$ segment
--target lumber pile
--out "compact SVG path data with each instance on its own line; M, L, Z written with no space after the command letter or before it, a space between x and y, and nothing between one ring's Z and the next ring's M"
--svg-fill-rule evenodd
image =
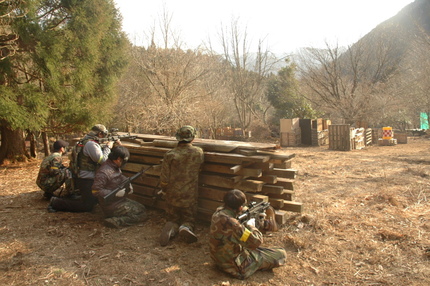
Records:
M208 222L215 209L221 205L224 194L231 189L240 189L247 195L248 201L267 201L275 208L277 221L280 225L285 223L289 212L302 212L303 208L302 204L294 201L294 181L297 171L292 168L292 160L295 155L278 152L276 144L270 144L202 139L197 138L193 141L193 145L201 147L204 151L205 157L199 177L199 199L198 206L199 218ZM142 203L147 206L162 209L166 207L164 200L157 196L159 189L161 165L164 154L176 146L178 141L173 137L142 134L132 134L138 138L123 143L129 150L131 155L129 161L122 170L125 175L130 176L145 168L152 167L146 171L144 175L133 181L134 192L131 198Z

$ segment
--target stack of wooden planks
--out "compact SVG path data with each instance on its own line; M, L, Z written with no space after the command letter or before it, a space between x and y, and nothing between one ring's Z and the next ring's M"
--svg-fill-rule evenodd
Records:
M284 224L288 217L288 212L302 212L303 208L302 204L294 201L294 181L297 171L292 168L292 161L295 155L280 152L275 144L256 143L202 139L195 138L193 145L201 147L204 151L204 162L199 177L199 195L198 210L200 219L208 221L215 210L221 205L224 194L231 189L240 189L247 195L248 201L267 201L276 209L276 219L279 224ZM144 175L133 181L134 192L131 198L142 203L147 206L163 209L166 207L163 198L156 195L159 191L161 164L164 154L176 146L178 141L173 137L142 134L131 134L137 137L133 142L123 142L131 154L129 161L123 169L125 175L130 176L145 168L149 168Z

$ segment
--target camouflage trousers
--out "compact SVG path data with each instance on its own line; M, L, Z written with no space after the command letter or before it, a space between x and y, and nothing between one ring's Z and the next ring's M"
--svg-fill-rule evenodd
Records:
M133 200L127 199L122 203L115 209L111 215L106 217L114 220L118 226L128 226L144 221L147 217L146 208L141 204Z
M192 232L194 229L195 221L195 217L197 210L197 205L186 208L181 207L177 207L170 205L168 205L166 209L167 217L168 221L173 222L175 225L175 229L177 233L178 227L182 225L189 228Z
M220 270L224 271L239 279L246 279L257 271L260 270L269 270L281 266L285 264L286 255L286 251L282 248L265 248L259 247L259 248L249 251L249 255L238 255L234 262L234 267L228 267Z

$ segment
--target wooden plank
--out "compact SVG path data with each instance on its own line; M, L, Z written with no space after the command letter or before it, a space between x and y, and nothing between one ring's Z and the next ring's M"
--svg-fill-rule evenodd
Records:
M155 139L157 140L153 140L153 145L157 147L171 148L172 149L176 147L178 143L178 141L165 140Z
M248 168L259 169L261 169L263 171L269 171L273 170L274 166L274 164L269 162L264 162L260 163L253 163L244 165Z
M272 198L269 197L269 201L271 206L276 209L281 209L284 205L284 200L280 199Z
M269 197L267 196L257 194L245 193L246 198L247 196L247 201L250 202L256 202L258 203L263 201L264 202L269 202Z
M151 166L153 166L152 168L148 169L145 173L149 175L153 175L160 176L161 170L161 165L147 165L135 163L127 163L122 169L125 171L132 172L136 173L141 171L143 167L143 169L145 169Z
M150 164L155 164L153 165L161 164L162 158L160 157L149 156L134 154L130 156L130 158L128 162L131 163Z
M286 224L288 220L289 215L287 211L279 210L275 210L275 219L277 223L277 224L282 225Z
M276 163L272 163L275 165L272 167L277 168L284 169L288 169L292 168L292 159L289 160L287 160L282 162Z
M282 210L294 212L301 213L303 212L303 207L302 203L298 202L288 201L284 201L284 206L281 208L280 209Z
M286 190L282 190L284 191L280 194L271 193L267 194L270 198L279 199L281 199L289 201L293 201L294 195L295 194L294 191ZM263 190L263 194L265 194L264 192Z
M275 182L274 185L278 186L282 186L284 189L289 190L294 190L293 180L284 178L279 178L278 176L276 184Z
M261 192L264 182L253 180L244 180L235 184L235 189L236 188L243 191L244 192L248 192L257 193Z
M224 164L218 164L204 163L202 166L202 170L204 171L211 172L227 174L234 174L239 172L242 168L242 166L241 165L237 165L233 166Z
M257 150L257 154L262 155L269 155L271 159L276 159L286 161L284 160L289 160L295 157L295 154L293 153L283 153L275 151L273 151Z
M258 180L268 184L275 184L277 181L277 176L273 175L263 175L259 177L249 177L248 179L254 180Z
M237 174L240 175L248 177L250 176L253 177L258 177L262 176L262 171L261 169L247 168L241 168L243 169L239 170Z
M215 187L205 186L199 186L198 191L199 189L199 197L216 201L218 201L222 202L225 194L232 189L227 189Z
M199 198L198 201L198 207L212 212L216 212L214 211L219 207L223 205L223 203L218 201L214 201L201 198Z
M199 177L199 183L202 184L207 185L224 188L230 189L234 189L235 187L235 183L233 179L225 176L213 175L207 174L203 174L201 173Z
M156 176L146 175L148 174L142 174L144 175L140 176L133 181L133 183L141 185L145 185L151 187L158 187L160 183L160 178ZM123 174L128 177L129 177L135 174L135 173L130 172L126 171L123 170Z
M154 156L163 157L165 153L171 150L172 149L168 148L155 147L152 145L150 146L142 146L134 148L128 148L129 151L131 155L138 154L145 155L149 155Z
M282 186L278 186L274 185L264 184L262 188L262 193L271 195L272 194L282 194L284 192L284 188Z
M132 183L133 187L133 193L135 193L139 195L143 195L153 197L151 196L156 196L157 193L160 189L152 187L145 186L139 185Z
M275 175L281 178L285 178L294 179L296 176L297 170L293 169L281 169L275 168L271 171L269 171L262 173L265 175Z
M205 162L219 163L234 164L242 164L245 162L257 163L260 162L268 162L270 158L269 156L246 156L238 154L232 153L207 152L204 152L204 158Z

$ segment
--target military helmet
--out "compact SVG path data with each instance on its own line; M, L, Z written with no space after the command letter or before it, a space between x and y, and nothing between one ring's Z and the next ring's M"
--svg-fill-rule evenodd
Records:
M108 133L108 132L107 128L104 125L100 124L95 124L97 125L93 126L91 130L98 134L99 132L100 134L100 132L104 134L105 137Z
M188 126L184 126L179 129L176 134L176 139L179 141L192 142L190 141L194 140L196 133L195 129L191 126L187 125Z

